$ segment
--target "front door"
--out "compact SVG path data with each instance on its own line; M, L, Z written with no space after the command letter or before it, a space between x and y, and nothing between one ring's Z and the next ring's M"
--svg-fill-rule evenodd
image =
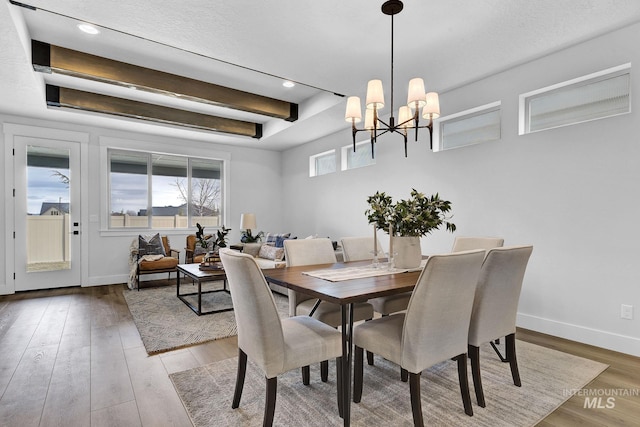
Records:
M20 291L64 287L81 285L80 257L80 143L68 141L25 136L14 136L15 205L15 290Z

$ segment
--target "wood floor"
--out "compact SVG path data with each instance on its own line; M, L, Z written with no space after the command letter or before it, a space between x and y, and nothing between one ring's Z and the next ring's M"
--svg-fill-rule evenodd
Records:
M145 351L122 294L123 284L89 288L72 288L21 293L9 296L0 296L0 426L14 427L45 426L192 426L190 421L168 377L169 373L185 370L237 355L237 341L234 337L149 357ZM640 390L640 359L520 329L516 337L523 340L603 362L612 365L587 387L594 390L627 389ZM574 396L538 425L543 426L640 426L640 397L616 397L614 408L584 408L585 396Z

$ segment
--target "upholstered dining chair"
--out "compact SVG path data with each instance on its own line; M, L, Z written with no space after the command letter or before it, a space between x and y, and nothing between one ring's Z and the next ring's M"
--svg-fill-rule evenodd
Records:
M343 237L341 240L341 244L343 251L344 262L368 260L373 259L373 253L374 241L373 237ZM379 241L377 243L377 249L379 258L384 258L385 254Z
M336 357L338 367L340 365L342 350L341 332L309 316L299 316L281 319L278 314L274 298L261 270L252 256L228 249L221 249L220 256L228 281L236 320L239 352L237 376L232 406L235 410L239 406L245 378L247 359L251 358L264 374L266 379L266 395L263 426L271 426L274 418L277 387L277 376L287 371ZM338 379L337 399L340 407L340 379Z
M423 422L420 392L420 380L422 371L435 364L452 358L457 361L459 383L465 412L469 417L473 415L467 379L467 338L476 285L485 254L483 250L437 255L429 257L414 289L406 312L375 319L355 326L353 339L355 344L354 359L354 389L353 400L357 403L361 401L363 385L363 349L370 351L398 365L409 372L410 394L414 425L422 426Z
M331 264L337 261L331 240L327 238L319 238L315 239L284 240L286 266L298 266L320 264ZM313 297L296 292L289 289L289 316L310 315L317 301ZM313 313L314 318L335 328L341 325L341 306L322 300ZM353 318L354 322L373 319L373 309L371 305L365 302L353 304ZM326 382L328 373L328 363L324 362L321 365L321 380ZM303 378L309 374L303 373Z
M469 250L482 249L491 249L497 247L502 247L504 243L504 239L495 237L475 237L457 236L456 238L455 236L452 252L456 252Z
M517 308L525 271L533 248L532 246L511 246L488 250L480 274L477 285L469 329L468 352L471 363L474 386L478 406L485 407L485 402L480 373L479 347L483 344L490 343L502 361L509 363L514 384L520 388L521 384L517 362L515 344L516 320ZM505 336L506 357L502 356L493 341Z

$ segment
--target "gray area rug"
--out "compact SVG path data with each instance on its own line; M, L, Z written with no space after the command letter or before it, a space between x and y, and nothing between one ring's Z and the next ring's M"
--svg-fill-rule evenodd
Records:
M124 296L146 350L150 355L236 335L237 331L233 311L198 316L177 297L175 285L144 289L139 291L124 289ZM232 306L230 295L225 292L217 292L202 295L202 311ZM274 293L278 310L283 318L288 315L288 298ZM222 289L222 282L204 282L202 290ZM195 292L196 287L188 283L180 287L181 294ZM192 304L197 305L197 296L188 297Z
M513 385L508 364L500 362L489 345L481 350L482 377L487 407L482 409L476 405L475 394L471 388L474 417L465 416L459 390L456 362L447 360L423 372L421 384L425 426L466 426L509 427L534 425L569 398L568 390L580 389L606 369L608 365L516 340L522 384L520 388ZM195 427L216 426L258 426L262 424L265 393L265 380L256 366L249 363L240 407L235 410L231 409L237 366L237 357L201 367L172 374L170 377ZM319 366L311 366L311 385L302 385L300 370L292 371L279 376L274 426L339 426L343 424L337 413L335 371L335 363L330 363L329 383L321 383ZM351 405L351 425L356 426L413 426L408 384L399 381L399 367L376 356L374 366L364 365L364 383L361 403Z

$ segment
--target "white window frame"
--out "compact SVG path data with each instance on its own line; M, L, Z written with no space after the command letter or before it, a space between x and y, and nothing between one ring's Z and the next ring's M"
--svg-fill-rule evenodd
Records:
M631 83L629 86L629 106L628 111L622 113L612 114L604 116L560 125L532 131L530 130L529 115L529 100L539 97L540 95L556 91L561 91L567 88L582 86L626 74L631 75L631 63L627 63L621 65L556 84L525 93L519 96L519 135L523 135L566 126L592 121L629 113L631 112Z
M335 173L337 168L332 172L325 173L319 175L317 169L316 165L317 163L317 159L333 154L334 162L336 161L336 149L332 149L323 152L312 155L309 158L309 177L315 177L325 175L332 173Z
M109 228L110 213L109 209L110 203L109 199L111 194L109 186L109 163L108 149L128 151L133 151L199 158L205 158L223 161L222 204L222 218L229 218L229 200L231 165L231 153L223 151L213 150L207 151L207 156L203 157L202 149L196 147L184 146L158 141L147 141L101 136L99 137L100 155L100 215L89 214L89 222L100 222L100 236L130 236L139 234L139 230L132 228ZM167 235L184 235L186 229L141 229L148 232L153 231L159 231Z
M376 164L375 158L371 158L370 163L363 165L353 167L349 167L348 162L349 153L353 153L353 144L351 144L341 147L341 171L351 170L374 165ZM370 156L371 150L371 143L370 138L356 143L356 150L365 145Z
M464 120L464 118L470 118L494 111L501 111L501 101L497 101L456 113L434 120L433 130L434 134L433 136L434 144L433 151L435 152L461 148L489 141L482 141L472 142L468 144L448 148L444 148L442 127L449 121L455 121ZM500 115L500 140L501 136L501 113Z

